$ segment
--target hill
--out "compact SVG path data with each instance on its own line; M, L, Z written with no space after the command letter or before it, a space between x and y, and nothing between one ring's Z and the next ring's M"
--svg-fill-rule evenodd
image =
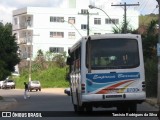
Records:
M153 20L158 20L158 15L156 14L149 14L147 15L140 15L139 18L139 26L143 26L142 25L146 26Z

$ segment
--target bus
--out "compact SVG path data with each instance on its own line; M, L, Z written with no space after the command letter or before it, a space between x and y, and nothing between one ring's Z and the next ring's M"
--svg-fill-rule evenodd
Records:
M107 108L116 107L118 111L127 112L131 112L129 111L136 112L137 110L137 104L140 104L145 101L146 97L145 86L145 77L144 68L143 53L142 46L141 35L135 34L106 34L102 35L98 35L84 36L77 42L68 50L69 57L67 59L67 65L69 65L69 69L70 89L72 101L74 108L74 112L87 111L92 111L94 107L99 108L97 107Z

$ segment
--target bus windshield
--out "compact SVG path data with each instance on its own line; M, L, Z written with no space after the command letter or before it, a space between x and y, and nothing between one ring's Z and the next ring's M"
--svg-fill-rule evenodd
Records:
M91 69L95 70L100 69L122 69L133 68L138 67L140 63L139 59L138 42L136 39L120 38L111 38L109 39L103 39L95 40L91 40L90 45L91 43L90 51L91 51L90 55L91 59L90 65L91 63ZM88 49L86 49L86 65L88 68ZM88 46L87 44L86 46ZM88 42L87 43L88 45Z

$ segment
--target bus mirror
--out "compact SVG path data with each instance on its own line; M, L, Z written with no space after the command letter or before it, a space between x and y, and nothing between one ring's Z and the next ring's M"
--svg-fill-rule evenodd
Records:
M66 80L69 81L70 81L70 74L68 72L66 75Z
M67 65L73 65L73 61L72 61L71 57L67 57Z

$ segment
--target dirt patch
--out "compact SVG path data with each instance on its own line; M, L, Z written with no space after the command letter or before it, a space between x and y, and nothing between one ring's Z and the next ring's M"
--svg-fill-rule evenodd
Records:
M41 92L42 91L43 92L57 94L64 94L64 89L66 88L42 88Z

